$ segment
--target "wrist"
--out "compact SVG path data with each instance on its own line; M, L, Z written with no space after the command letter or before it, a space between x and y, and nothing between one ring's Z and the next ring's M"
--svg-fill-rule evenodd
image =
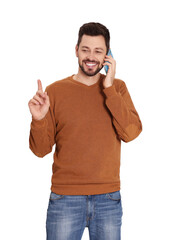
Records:
M111 87L112 85L113 84L110 84L102 86L105 88L103 89Z

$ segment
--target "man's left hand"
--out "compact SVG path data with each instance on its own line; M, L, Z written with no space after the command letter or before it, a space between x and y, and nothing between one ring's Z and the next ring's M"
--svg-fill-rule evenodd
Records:
M115 77L116 69L116 62L114 58L110 55L108 55L110 56L106 55L104 60L107 61L103 63L103 66L108 65L109 69L108 67L108 71L105 78L103 82L103 87L105 88L109 87L113 85L113 81Z

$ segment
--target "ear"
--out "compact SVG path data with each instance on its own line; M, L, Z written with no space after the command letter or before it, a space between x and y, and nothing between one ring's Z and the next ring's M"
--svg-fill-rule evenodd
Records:
M76 45L75 49L76 57L78 57L78 45Z

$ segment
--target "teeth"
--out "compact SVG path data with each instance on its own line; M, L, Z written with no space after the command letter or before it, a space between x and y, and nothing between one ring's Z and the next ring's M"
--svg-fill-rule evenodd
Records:
M97 64L93 63L86 63L87 66L95 66Z

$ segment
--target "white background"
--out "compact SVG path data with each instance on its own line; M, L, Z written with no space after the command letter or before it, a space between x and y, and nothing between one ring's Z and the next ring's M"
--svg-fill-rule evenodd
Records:
M10 1L6 0L0 2L0 86L1 90L0 97L1 122L0 127L1 144L0 159L0 187L1 191L0 204L0 239L6 240L10 239L27 240L46 240L45 222L51 183L53 152L42 159L35 156L29 149L29 134L31 117L28 106L28 102L33 96L37 90L37 79L41 79L44 87L55 81L76 73L78 69L78 63L75 54L75 46L79 27L83 24L91 21L100 22L109 28L111 36L111 46L117 65L116 77L125 81L135 106L143 123L143 131L137 139L128 143L122 143L121 166L121 189L123 209L122 240L145 240L162 239L173 240L172 223L173 209L172 205L173 199L172 189L173 178L172 174L173 168L172 139L173 129L172 124L173 120L172 107L173 100L172 96L173 68L173 46L172 25L173 19L171 1L166 0L162 1L147 0L143 1L136 0L126 1L102 1L98 0L76 1L56 1L34 0L26 1L22 0ZM89 239L88 230L86 227L82 239L85 240Z

